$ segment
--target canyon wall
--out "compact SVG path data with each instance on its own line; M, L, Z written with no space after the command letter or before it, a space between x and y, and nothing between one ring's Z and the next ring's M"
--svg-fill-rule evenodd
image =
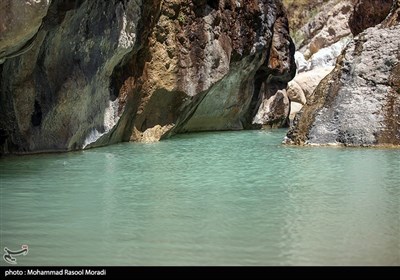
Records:
M254 118L264 100L278 93L295 76L294 46L289 35L287 18L281 0L222 0L218 1L152 0L148 1L130 0L90 1L80 0L32 0L28 1L5 1L0 12L0 153L26 153L76 150L126 141L155 141L173 134L191 131L218 130L232 130L259 127L264 124L283 123L289 113L285 111L280 118L264 118L263 122L254 124Z

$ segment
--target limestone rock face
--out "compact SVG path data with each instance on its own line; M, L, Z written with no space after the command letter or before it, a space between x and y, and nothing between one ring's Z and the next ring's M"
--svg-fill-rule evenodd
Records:
M329 1L315 17L298 31L298 36L302 38L298 43L298 48L304 55L307 59L317 52L321 49L329 46L350 35L351 33L348 23L348 21L353 9L353 2L349 0L343 1Z
M123 97L116 96L116 91L113 87L113 73L125 56L139 48L141 42L137 43L139 26L143 13L155 13L151 5L143 7L141 1L129 1L125 3L118 1L73 1L53 0L40 30L35 36L32 48L23 54L6 60L0 69L1 81L0 104L0 142L2 153L24 153L48 151L65 151L83 148L102 135L110 132L115 127L124 108Z
M53 0L40 16L34 18L26 17L24 25L32 27L33 36L28 49L7 58L0 66L1 87L0 98L0 153L27 153L49 151L67 151L105 145L122 141L155 141L173 134L189 131L253 128L253 120L262 102L286 87L287 82L295 75L294 46L289 35L286 15L280 0L216 1L152 0L148 1L132 0L89 1L81 0ZM26 40L6 45L7 53L19 51ZM26 5L44 1L19 1Z
M302 26L297 26L298 29L291 31L296 40L298 49L295 54L297 69L297 76L288 85L287 89L287 94L290 101L290 125L292 125L296 115L301 109L320 82L335 66L337 58L351 39L351 33L348 24L348 20L353 9L354 1L350 0L344 1L329 0L325 1L318 1L292 2L288 1L289 13L294 14L299 13L290 9L296 6L302 7L306 10L303 14L316 13L314 17L309 16L309 21ZM297 22L304 22L307 16L301 20Z
M297 144L341 144L355 146L384 145L400 145L400 85L399 81L400 73L399 59L400 25L390 27L384 28L380 26L368 29L358 35L346 48L344 52L340 57L336 67L320 84L303 109L299 118L295 120L295 126L287 135L286 142Z
M313 94L314 91L321 81L324 78L333 70L336 63L336 60L350 39L346 37L330 46L323 48L316 53L307 61L299 51L295 55L297 67L297 74L293 80L289 82L286 90L288 98L291 101L290 106L290 124L292 124L296 113L298 113L302 107Z
M284 5L287 9L290 27L292 30L296 30L300 28L309 21L310 18L312 18L312 14L316 11L323 5L326 0L310 0L306 1L292 0L283 0Z
M278 92L269 98L264 100L261 105L253 121L254 124L259 124L264 126L268 126L273 128L277 127L281 127L285 125L288 120L289 113L290 107L290 103L289 99L285 90L279 90Z
M272 96L277 90L274 85L284 86L295 74L294 46L289 36L286 16L281 1L220 1L216 2L204 1L170 1L163 1L158 22L150 35L147 44L139 54L133 58L123 70L124 75L121 88L127 92L128 97L127 102L129 110L122 116L121 121L125 124L117 128L115 135L123 134L124 140L139 141L157 140L178 133L197 131L224 130L235 130L252 127L252 120L263 100L268 97L260 90L267 84ZM152 134L156 125L163 127L163 133ZM136 76L128 73L139 66L140 70Z
M43 17L45 16L50 5L50 0L27 0L23 1L7 0L2 0L0 4L0 63L4 62L5 58L14 56L27 50L31 47L34 37L41 25Z

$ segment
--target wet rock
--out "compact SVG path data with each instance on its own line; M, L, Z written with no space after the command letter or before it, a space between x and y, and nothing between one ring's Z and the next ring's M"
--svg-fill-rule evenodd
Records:
M272 7L277 13L274 21L270 21L265 18L267 5L261 1L260 5L241 6L250 14L259 16L261 21L257 25L263 28L254 37L255 41L248 41L248 46L245 45L243 39L239 40L238 33L219 36L219 42L224 46L227 39L233 37L233 42L238 41L242 45L240 53L234 49L229 48L231 55L224 49L222 57L230 57L230 66L223 79L210 88L191 116L179 131L181 132L192 131L225 130L236 130L250 127L254 124L267 124L260 121L252 121L261 102L266 101L273 93L266 94L260 88L274 88L268 84L280 83L285 84L292 79L295 73L294 46L289 36L287 19L280 10L284 7L277 1ZM235 58L241 53L242 58L237 62ZM274 121L274 118L264 119L264 121ZM235 26L236 31L244 27ZM251 50L243 52L249 46ZM228 11L221 12L222 16ZM211 58L216 55L207 55ZM250 30L255 30L254 25ZM269 60L267 55L269 52ZM244 55L246 53L251 55Z

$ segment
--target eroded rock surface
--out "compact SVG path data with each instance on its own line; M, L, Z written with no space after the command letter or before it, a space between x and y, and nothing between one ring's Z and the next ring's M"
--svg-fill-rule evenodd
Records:
M355 146L386 145L400 145L400 97L399 76L400 24L386 28L380 26L367 29L353 40L345 50L333 72L326 77L320 84L296 121L296 126L288 133L286 142L297 144L341 144Z
M297 44L299 49L307 59L317 52L321 49L330 46L343 38L348 37L351 33L348 21L351 15L353 8L353 0L346 0L344 1L329 1L316 16L299 30L298 30L297 35L299 38Z
M297 46L297 50L295 54L297 69L297 74L293 81L288 84L287 93L290 103L290 125L293 125L295 116L313 93L313 91L325 76L334 68L337 58L350 40L352 36L348 23L349 18L353 9L354 0L348 0L344 1L330 0L295 1L287 0L286 2L289 12L292 16L299 15L304 16L297 19L289 19L293 24L291 32L295 40ZM298 25L302 22L303 26Z
M32 46L34 38L42 24L42 19L46 16L51 0L27 0L23 1L7 0L2 0L0 4L0 63L3 63L6 58L16 56L21 53L28 51Z
M336 67L328 76L323 79L306 105L294 121L294 127L288 132L285 142L291 144L340 145L360 146L383 145L400 145L400 91L399 76L400 43L399 0L393 0L390 10L386 8L387 16L383 22L375 27L370 27L372 21L360 22L359 27L365 29L351 41L339 58ZM360 11L367 11L372 12L374 8L374 1L357 0L352 18L359 16ZM380 22L383 16L379 14Z
M134 52L135 48L140 48L137 43L140 22L143 13L153 13L157 10L151 10L151 5L142 7L142 1L71 1L54 0L51 5L31 49L22 55L6 60L1 69L0 144L4 153L10 152L21 153L48 151L65 151L83 148L98 137L111 131L117 124L124 107L121 98L116 97L112 81L113 72L127 54Z
M177 133L189 131L239 129L255 127L252 123L261 103L286 87L287 82L295 75L294 46L289 35L286 15L280 0L216 1L153 0L149 1L131 0L90 1L78 0L53 0L42 21L27 17L24 24L32 26L33 39L28 50L7 59L0 67L1 83L0 104L0 145L2 153L25 153L49 151L66 151L110 144L122 141L153 141ZM12 44L6 48L13 52L21 47Z

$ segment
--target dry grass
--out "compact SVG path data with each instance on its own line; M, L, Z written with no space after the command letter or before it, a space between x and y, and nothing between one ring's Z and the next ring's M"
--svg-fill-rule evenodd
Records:
M328 2L337 2L341 0L283 0L283 4L284 4L287 10L289 21L289 27L292 35L294 36L300 28L312 19L321 9L324 4Z

